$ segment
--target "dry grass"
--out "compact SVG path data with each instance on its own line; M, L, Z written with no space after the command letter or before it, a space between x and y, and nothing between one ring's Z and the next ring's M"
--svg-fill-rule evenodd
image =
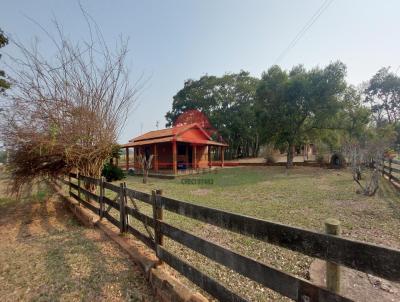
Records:
M163 189L164 195L207 206L319 231L323 231L325 219L331 217L339 219L342 223L343 236L389 246L400 249L400 200L398 192L384 180L380 190L375 197L368 197L354 193L357 189L349 172L316 168L298 167L288 172L282 167L244 167L240 168L227 168L216 173L192 176L186 178L213 178L213 184L191 185L182 185L181 178L170 180L150 178L148 184L141 184L141 177L129 177L125 180L129 188L149 192L153 189ZM236 234L171 213L165 212L165 219L170 223L217 243L301 277L308 278L308 271L312 258L246 237ZM277 294L227 269L208 260L204 257L167 239L165 244L175 253L224 283L235 292L253 301L286 300ZM142 203L138 203L142 211L150 215L151 208ZM143 232L143 227L138 223L133 224Z
M153 301L152 294L146 280L137 266L131 262L128 258L116 245L95 229L88 229L78 224L55 196L51 196L45 187L41 187L18 202L2 194L0 202L0 294L2 301ZM4 188L4 176L1 184Z

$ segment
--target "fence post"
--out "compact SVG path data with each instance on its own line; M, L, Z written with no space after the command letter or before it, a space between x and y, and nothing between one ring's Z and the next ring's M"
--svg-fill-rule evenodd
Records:
M335 293L339 293L340 291L340 266L334 263L327 261L326 262L326 285L328 289L329 290ZM326 234L335 235L337 236L341 234L341 232L340 221L335 219L330 218L325 221L325 230Z
M99 203L100 207L99 212L100 219L102 219L104 215L104 197L105 193L104 184L104 177L102 176L99 181Z
M69 188L68 191L69 189L68 193L69 191L69 196L71 196L71 180L70 171L68 174L68 183Z
M393 180L392 179L392 160L393 159L389 158L389 181Z
M381 169L382 173L382 177L384 177L384 173L385 163L384 157L382 157L382 166L381 167L382 171Z
M119 197L120 213L120 233L124 233L126 230L126 222L125 203L125 199L124 192L125 192L123 183L120 183Z
M79 174L79 172L77 172L76 177L77 175L78 190L78 198L79 205L81 205L81 201L80 203L81 197L81 192L80 187L81 189L81 184Z
M164 242L163 237L161 230L161 226L159 222L161 220L163 220L163 212L161 199L157 197L162 195L162 190L152 190L153 211L154 227L155 236L156 252L157 255L157 245L163 245Z
M126 182L123 183L124 191L124 202L126 207L130 206L128 204L128 198L126 188L127 188L126 186ZM129 215L130 214L126 213L126 209L125 211L125 231L128 232L129 220Z

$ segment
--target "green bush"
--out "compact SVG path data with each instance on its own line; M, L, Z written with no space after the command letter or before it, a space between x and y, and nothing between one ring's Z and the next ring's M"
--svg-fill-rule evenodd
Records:
M122 169L114 165L109 164L111 163L106 163L103 168L102 172L102 176L104 176L105 177L107 182L115 181L117 180L121 180L125 177L123 172Z

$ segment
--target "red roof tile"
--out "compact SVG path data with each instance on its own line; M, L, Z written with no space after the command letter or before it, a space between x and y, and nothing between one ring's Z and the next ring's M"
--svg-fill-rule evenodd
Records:
M130 140L127 144L123 145L123 147L131 147L143 145L173 141L174 140L178 141L191 143L196 144L213 145L220 146L227 146L227 144L214 141L202 127L195 123L193 124L183 125L159 130L151 131L144 134L135 138ZM199 137L178 137L183 133L192 128L196 128L200 130L204 135L204 139L200 139Z

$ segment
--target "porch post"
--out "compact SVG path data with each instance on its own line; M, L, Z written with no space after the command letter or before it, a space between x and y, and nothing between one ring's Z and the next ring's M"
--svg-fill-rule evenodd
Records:
M154 152L153 150L154 156L154 171L157 172L158 172L158 157L157 148L157 144L154 144Z
M188 148L189 146L186 142L185 146L186 144L185 151L185 165L187 170L189 166L189 164L188 159L189 161L188 152Z
M136 149L137 147L134 147L133 150L133 169L135 169L135 167L136 153L137 152Z
M224 147L221 146L221 167L224 167Z
M175 139L172 143L172 155L173 159L172 157L173 170L173 174L177 174L177 145Z
M126 149L126 171L129 171L129 147L124 148Z
M211 169L212 166L211 151L211 145L209 145L208 148L208 164Z
M196 145L193 145L193 160L192 158L193 163L193 167L196 171L197 167L197 162Z

